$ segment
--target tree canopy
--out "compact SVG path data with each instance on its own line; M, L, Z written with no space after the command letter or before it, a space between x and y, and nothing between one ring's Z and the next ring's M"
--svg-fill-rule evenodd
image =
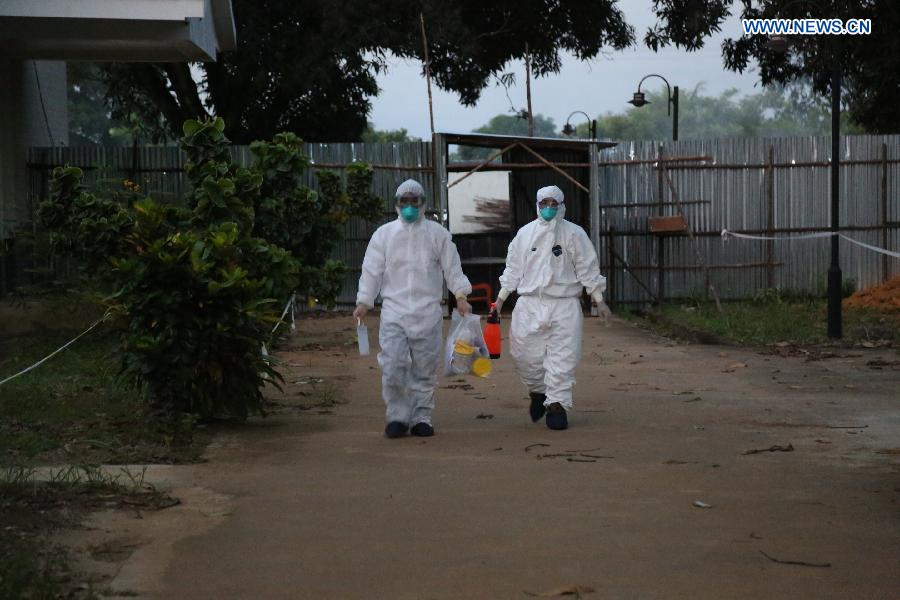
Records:
M174 139L183 120L211 115L224 117L232 141L244 144L288 129L310 141L360 140L366 128L371 98L378 94L376 76L388 67L388 56L424 61L422 21L426 32L433 80L438 87L456 93L463 104L474 105L483 89L502 76L510 62L529 56L536 77L558 72L563 52L585 60L642 42L655 51L670 46L691 50L702 48L732 14L745 18L776 17L871 18L873 34L850 36L796 36L786 56L768 49L765 36L731 37L722 44L723 67L737 72L756 71L763 86L781 85L804 79L823 97L830 91L833 57L838 57L844 77L845 103L854 121L870 132L900 131L900 114L892 109L900 100L900 10L892 0L801 0L653 0L651 9L658 19L639 40L614 0L578 1L574 0L478 1L405 0L324 2L309 0L233 0L238 49L222 54L217 62L191 66L184 64L116 64L105 66L108 99L114 118L144 124L158 139L165 136L161 121Z
M679 139L727 137L774 137L796 135L824 135L830 133L830 105L827 99L817 96L804 81L785 87L767 89L760 93L740 97L736 89L727 90L717 96L703 95L702 85L692 90L679 89ZM647 92L648 105L640 108L633 107L622 113L609 113L597 116L597 136L617 140L661 140L672 139L672 116L667 114L667 90L663 87L658 90ZM861 133L862 129L850 120L849 115L843 114L842 130L846 133ZM588 137L587 124L577 126L577 137Z
M691 50L701 48L710 35L719 31L726 18L734 13L744 19L759 18L807 18L872 19L871 35L792 35L789 51L783 55L768 48L766 36L758 35L729 38L722 45L723 64L727 69L741 73L756 68L762 85L783 84L808 79L817 93L824 96L830 93L832 71L836 61L843 75L844 102L853 120L869 132L900 132L900 114L893 109L900 101L900 5L893 0L681 0L655 0L653 9L658 18L657 24L646 32L644 42L654 50L670 45Z
M217 63L204 63L192 69L187 64L114 64L106 67L113 116L142 115L151 123L162 113L172 136L177 137L183 120L214 114L225 119L228 137L235 143L247 143L288 129L311 141L358 140L365 129L370 97L377 95L376 75L386 67L386 56L424 60L420 15L425 22L433 80L440 88L457 93L464 104L474 104L485 86L504 69L508 62L529 55L536 76L559 71L562 51L589 59L605 49L622 49L634 43L634 29L626 23L615 1L532 0L525 5L511 0L485 1L397 0L376 3L363 0L328 2L309 0L233 0L238 49L222 54Z

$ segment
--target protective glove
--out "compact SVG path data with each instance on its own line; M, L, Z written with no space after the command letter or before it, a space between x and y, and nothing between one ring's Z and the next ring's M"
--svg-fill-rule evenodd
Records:
M512 291L502 287L498 294L494 309L499 318L503 304L508 297Z
M366 306L359 303L353 313L353 318L361 321L367 314L370 308Z
M470 313L472 309L470 304L469 304L465 295L460 295L456 297L457 303L457 310L460 315L464 316Z
M597 315L601 320L605 326L609 326L610 322L611 312L606 304L600 291L595 291L591 296L593 306L597 307Z

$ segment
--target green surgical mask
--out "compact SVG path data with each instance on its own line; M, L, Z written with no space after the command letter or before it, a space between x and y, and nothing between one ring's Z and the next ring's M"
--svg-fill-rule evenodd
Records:
M551 220L556 216L558 211L558 207L545 207L540 209L540 214L543 219L547 221Z
M408 223L411 223L417 220L419 216L419 208L415 206L403 206L400 211L402 219Z

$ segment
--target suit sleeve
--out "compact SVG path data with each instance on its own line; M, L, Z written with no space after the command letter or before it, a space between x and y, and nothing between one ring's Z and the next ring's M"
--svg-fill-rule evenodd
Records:
M512 292L517 290L521 282L522 272L521 266L523 263L522 248L522 235L520 230L513 239L508 248L505 268L499 279L502 288Z
M357 299L357 305L363 305L369 308L373 308L375 304L375 299L381 290L386 260L383 237L377 230L369 242L364 256L358 288Z
M599 268L599 260L595 249L593 245L584 230L579 227L575 236L575 244L576 254L574 262L576 275L579 281L591 295L598 291L601 293L606 290L606 278L601 275Z
M472 287L469 280L463 272L461 266L461 261L456 247L451 237L450 233L443 229L439 240L440 261L443 274L449 290L455 297L468 296L472 291Z

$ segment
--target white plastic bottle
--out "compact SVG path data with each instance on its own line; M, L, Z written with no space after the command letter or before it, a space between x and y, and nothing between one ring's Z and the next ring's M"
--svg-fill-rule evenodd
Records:
M370 352L369 347L368 330L366 325L362 324L361 320L358 319L357 333L359 354L362 356L368 356Z

